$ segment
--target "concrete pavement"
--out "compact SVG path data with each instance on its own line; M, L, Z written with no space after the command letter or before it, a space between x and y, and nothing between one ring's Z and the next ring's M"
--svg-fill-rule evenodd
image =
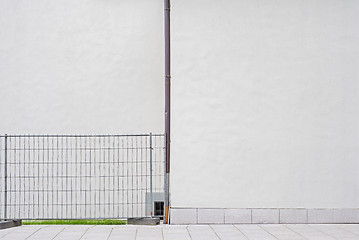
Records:
M119 226L103 225L94 226L86 225L26 225L9 229L0 230L0 240L93 240L190 240L274 240L278 239L283 240L295 240L299 239L316 240L331 240L335 239L346 240L350 240L359 239L359 224L256 224L240 224L238 225L173 225L143 226L123 225Z

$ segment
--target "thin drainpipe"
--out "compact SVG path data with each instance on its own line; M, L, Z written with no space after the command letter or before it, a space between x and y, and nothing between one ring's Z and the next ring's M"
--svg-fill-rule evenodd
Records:
M171 96L170 92L171 88L171 64L170 59L171 55L170 50L170 0L164 0L164 24L165 46L165 123L166 153L165 160L166 164L165 185L165 214L164 223L168 223L169 208L170 204L169 197L169 184L170 162L170 141L171 143L170 136L170 104Z

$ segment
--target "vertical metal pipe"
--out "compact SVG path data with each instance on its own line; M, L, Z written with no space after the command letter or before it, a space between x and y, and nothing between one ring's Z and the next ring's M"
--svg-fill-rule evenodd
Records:
M170 160L170 145L171 141L170 134L170 113L171 93L170 95L171 87L171 64L170 57L171 59L170 30L170 0L164 0L164 24L165 46L165 123L166 153L166 157L165 161L166 167L165 185L167 190L165 196L165 210L164 208L165 214L164 223L168 223L167 219L168 219L169 195L169 184Z
M8 179L7 172L7 140L8 137L6 133L5 136L5 148L4 155L5 153L4 160L4 172L5 170L4 177L4 209L4 215L5 221L7 218L7 177Z
M165 195L164 210L164 214L163 223L168 224L168 219L169 201L169 180L168 182L169 172L168 174L165 167L164 169L164 191ZM166 159L166 136L164 136L164 159Z
M171 57L170 50L170 0L164 0L164 14L165 48L165 123L166 145L166 172L169 173L170 171L170 102L171 96L170 92L171 88L171 68L170 55Z
M154 206L153 199L153 172L152 165L153 161L152 156L153 151L152 142L152 133L150 133L150 205L151 203L150 210L150 214L152 217L153 213L153 204Z

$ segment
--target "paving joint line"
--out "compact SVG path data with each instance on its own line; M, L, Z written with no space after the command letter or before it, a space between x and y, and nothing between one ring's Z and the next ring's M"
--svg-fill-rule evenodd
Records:
M135 233L134 240L136 240L138 232L139 227L136 227L136 232Z
M319 232L323 233L324 235L328 236L333 239L337 239L337 238L321 230L320 229L308 224L309 227L318 231Z
M40 226L39 229L31 234L27 237L23 240L25 240L29 238L36 233L42 228Z
M219 240L221 240L221 239L215 231L211 225L208 225L215 234Z
M270 232L260 225L257 225L257 226L267 233L272 236L276 239L278 240L280 238L278 238Z
M188 229L189 225L187 225L186 230L191 240L192 240L192 237Z
M106 240L108 240L110 237L114 228L111 228L111 230Z
M233 224L233 225L245 238L249 240L249 239L237 226Z
M1 237L2 238L3 238L8 235L8 234L13 232L19 228L15 227L13 227L15 228L10 230L12 231L10 231Z
M305 239L308 240L308 238L307 238L300 233L291 228L286 225L283 225L290 231L292 231Z
M64 227L61 231L56 234L51 240L54 240L61 232L65 230L66 227Z
M79 239L80 240L84 237L84 236L89 230L90 229L94 228L94 226L87 228L87 230L83 233Z
M356 236L359 236L359 234L352 232L340 226L336 225L333 225L336 227L343 230Z

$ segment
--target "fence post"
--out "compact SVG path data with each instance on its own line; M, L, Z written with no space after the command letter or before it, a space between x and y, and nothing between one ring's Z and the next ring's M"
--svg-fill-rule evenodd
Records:
M151 209L150 207L151 214L151 218L153 214L153 204L154 206L153 199L153 178L152 174L153 176L152 170L153 172L152 167L152 155L153 151L152 142L152 133L150 133L150 197Z
M151 197L150 195L151 209L150 207L151 211L151 218L153 214L153 199L152 182L152 153L153 149L152 144L152 133L150 133L150 193Z
M8 137L6 133L5 135L5 148L4 155L5 153L4 160L4 172L5 170L4 177L4 215L5 221L7 218L7 139Z

